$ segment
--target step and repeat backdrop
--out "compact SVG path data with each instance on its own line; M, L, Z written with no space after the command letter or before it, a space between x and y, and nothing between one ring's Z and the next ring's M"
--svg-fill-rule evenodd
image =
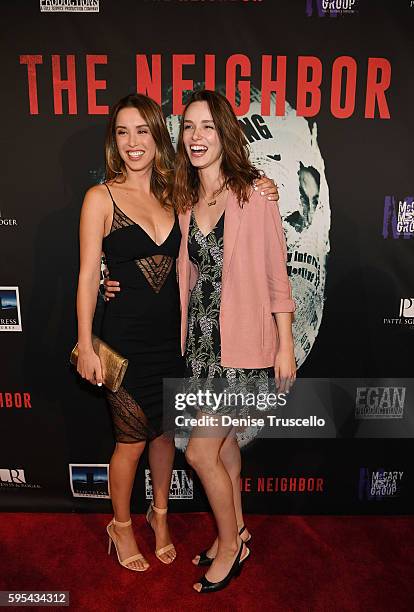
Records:
M104 178L103 141L110 105L126 94L136 91L148 94L161 104L174 142L187 91L205 86L223 92L232 104L249 143L254 163L278 183L282 218L288 246L288 269L297 306L294 329L298 374L309 394L302 393L302 412L311 418L296 428L283 419L272 438L253 427L239 436L243 457L242 491L247 512L294 513L411 513L414 476L412 467L414 298L414 182L412 169L414 25L414 3L409 0L108 0L27 0L2 4L2 186L0 196L0 322L1 364L0 395L0 506L1 510L110 512L108 464L114 445L111 421L102 392L81 381L69 364L69 353L77 338L75 304L78 263L78 222L84 191ZM177 440L176 462L171 485L171 511L207 510L207 503L198 482L185 461L182 440ZM142 512L153 492L146 457L139 466L133 494L133 511ZM96 328L105 303L98 297Z

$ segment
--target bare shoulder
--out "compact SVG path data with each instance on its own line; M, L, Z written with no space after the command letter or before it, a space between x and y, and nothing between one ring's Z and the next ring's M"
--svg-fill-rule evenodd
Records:
M104 184L96 184L89 188L85 194L85 198L91 199L95 201L100 201L107 200L109 197L108 190Z
M88 189L86 193L84 198L83 207L92 208L97 212L101 212L106 215L111 211L111 200L108 193L107 189L104 184L97 184Z

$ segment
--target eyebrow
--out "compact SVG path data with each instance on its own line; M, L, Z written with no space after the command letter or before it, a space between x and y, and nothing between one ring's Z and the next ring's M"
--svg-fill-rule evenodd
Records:
M150 127L146 124L141 124L143 125L138 125L134 127L139 128L145 127L149 128ZM121 125L116 125L116 129L120 128L129 129L125 126Z
M210 120L202 120L201 123L214 123L214 120L212 119ZM194 123L193 121L188 119L184 119L184 123Z

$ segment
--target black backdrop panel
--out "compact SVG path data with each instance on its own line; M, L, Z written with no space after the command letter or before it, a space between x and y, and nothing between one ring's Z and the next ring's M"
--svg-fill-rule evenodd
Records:
M2 183L0 213L0 337L2 353L0 396L0 506L5 510L110 511L105 470L114 445L110 419L102 395L79 381L67 362L76 337L75 300L78 263L78 217L85 190L102 179L104 130L109 106L123 95L146 86L160 100L173 132L183 91L204 82L225 92L238 108L254 160L280 185L280 206L289 247L291 280L298 305L295 338L300 377L378 378L377 386L387 386L386 378L412 376L413 308L413 242L411 134L414 128L412 67L414 10L408 0L337 2L338 10L331 10L323 0L238 0L184 1L176 0L61 2L32 0L2 6ZM298 439L254 440L243 447L243 495L248 512L343 513L410 513L412 480L410 438L392 438L391 420L381 419L382 437L357 439L350 430L342 439ZM203 494L178 449L171 504L175 512L208 508ZM136 475L133 510L143 511L151 491L145 461ZM318 178L318 201L309 223L304 221L310 195L299 188L305 174ZM402 416L408 437L413 435L412 398L407 398ZM59 5L68 8L99 7L97 12L54 11ZM274 94L268 98L272 78L276 82L277 117ZM397 233L397 220L406 225Z

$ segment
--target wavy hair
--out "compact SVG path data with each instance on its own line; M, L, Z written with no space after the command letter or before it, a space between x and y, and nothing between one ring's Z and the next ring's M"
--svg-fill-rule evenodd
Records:
M231 189L237 196L240 206L249 199L253 182L260 174L250 161L247 141L230 104L225 96L217 92L205 89L193 92L187 102L182 115L178 139L175 163L175 180L173 186L171 198L178 213L184 212L190 208L198 201L200 182L198 171L191 163L186 151L183 140L184 122L186 111L193 102L204 101L208 104L222 147L222 154L221 171L224 178L223 186L216 194L225 188Z
M119 100L112 108L108 123L105 142L105 176L107 181L117 178L119 182L125 182L127 174L124 162L120 156L116 142L116 136L115 132L117 115L123 108L133 108L137 109L148 125L155 142L156 150L151 177L151 191L163 206L172 206L171 199L171 186L174 174L174 160L175 154L161 108L154 100L142 94L133 93Z

